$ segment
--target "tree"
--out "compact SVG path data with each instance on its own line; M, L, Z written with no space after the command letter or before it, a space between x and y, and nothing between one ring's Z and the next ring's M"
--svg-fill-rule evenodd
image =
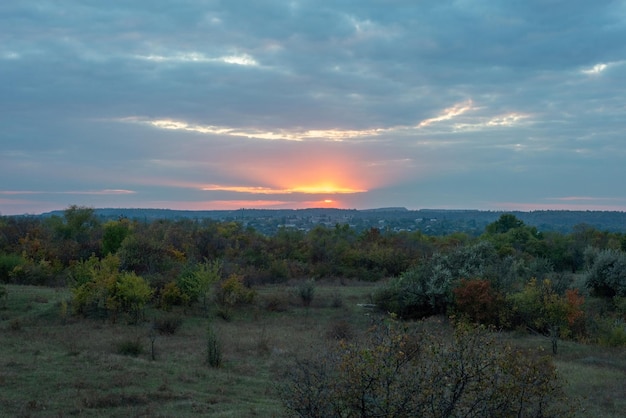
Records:
M131 232L131 227L130 222L126 219L119 219L121 220L107 222L103 227L102 248L102 252L104 255L115 254L121 246L124 240Z
M524 226L524 223L512 214L502 214L498 220L486 226L486 232L490 234L500 234L508 232L509 230L519 228Z
M626 253L618 250L599 250L592 248L588 248L585 253L587 261L588 268L585 274L585 284L587 288L591 290L594 295L607 298L612 298L616 296L626 296Z
M222 264L220 260L216 260L210 261L205 258L205 261L197 265L193 269L182 274L179 278L178 283L178 287L185 296L189 302L195 301L201 299L203 307L206 315L208 308L208 302L211 289L214 284L218 282L221 277L221 272Z
M153 291L145 280L132 272L120 272L120 259L114 255L109 255L101 259L93 256L88 260L81 262L74 268L72 276L74 282L72 290L74 311L82 315L111 316L114 321L119 312L129 314L131 322L137 322L144 306L151 298Z
M452 290L461 279L487 277L495 279L499 260L492 245L488 242L483 241L472 245L466 245L448 253L438 252L434 253L431 258L413 266L392 281L376 295L376 301L382 309L395 313L404 318L419 318L435 314L445 313L448 307L453 301Z
M516 321L532 330L545 334L550 337L553 353L557 354L557 347L559 335L584 315L581 307L585 299L575 290L568 290L565 295L561 295L556 292L550 280L546 279L539 281L533 278L529 281L521 292L509 296Z
M141 277L132 272L127 272L120 275L116 284L115 293L111 297L117 301L121 311L127 313L131 316L131 323L138 323L143 309L152 296L153 292L148 283Z
M89 259L81 262L76 265L72 272L73 285L72 290L73 298L72 303L75 312L84 315L107 315L111 310L115 308L116 302L113 298L120 273L119 271L120 261L118 257L113 255L109 255L102 259L98 259L94 254Z
M458 286L453 289L456 312L472 322L488 325L499 326L506 322L505 315L505 300L504 296L493 289L490 281L482 279L474 279L470 280L462 279Z

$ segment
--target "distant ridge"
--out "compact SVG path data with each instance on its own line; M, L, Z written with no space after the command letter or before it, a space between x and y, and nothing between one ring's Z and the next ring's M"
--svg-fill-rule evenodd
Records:
M388 207L384 208L378 208L361 210L361 212L406 212L410 211L407 208L403 207Z
M290 219L310 218L312 222L323 223L327 225L343 224L360 225L360 227L384 227L413 230L417 229L426 230L434 234L440 234L457 231L478 234L483 232L485 226L496 220L504 213L511 213L527 225L536 227L540 231L555 231L565 233L573 232L575 226L584 224L602 231L619 232L626 233L626 212L610 211L579 211L557 210L519 211L487 211L468 209L424 209L412 210L402 207L389 207L362 210L352 209L315 208L297 209L251 209L223 210L192 210L113 208L100 208L94 209L96 215L103 220L126 218L148 222L156 220L210 219L220 221L239 221L247 225L292 223ZM38 215L39 217L63 216L63 209Z

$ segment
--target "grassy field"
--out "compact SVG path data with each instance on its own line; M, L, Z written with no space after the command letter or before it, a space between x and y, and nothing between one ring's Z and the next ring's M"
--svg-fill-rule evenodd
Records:
M8 300L0 307L0 415L25 417L108 416L184 417L201 415L220 417L285 417L276 389L277 377L294 357L317 351L336 337L356 337L367 328L372 314L365 306L375 288L373 284L319 284L310 308L303 307L292 286L260 287L254 305L233 312L228 321L212 315L210 321L224 351L221 368L210 368L206 361L207 326L209 322L200 312L169 312L147 311L146 318L180 316L183 325L172 335L157 335L154 341L154 361L152 357L151 320L139 325L126 325L122 319L113 325L110 321L77 318L63 315L64 303L71 296L67 290L16 286L8 286ZM580 416L617 417L626 410L626 350L612 350L562 341L556 363L567 384L568 394L580 398L583 409ZM509 338L518 346L549 346L549 341L540 338L510 334ZM138 355L130 355L129 347L142 350Z

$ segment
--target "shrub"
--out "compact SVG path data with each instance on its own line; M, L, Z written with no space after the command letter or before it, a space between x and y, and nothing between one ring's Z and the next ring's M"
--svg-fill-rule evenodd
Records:
M11 274L16 267L21 266L27 263L22 257L16 254L0 254L0 282L9 283L11 278Z
M18 318L13 318L9 323L9 329L12 331L20 331L22 328L22 321Z
M615 296L626 296L626 254L621 251L608 249L602 251L591 248L586 251L585 255L588 260L588 269L585 275L585 282L587 287L591 290L594 295L602 297L611 298Z
M207 363L210 367L217 368L221 366L222 360L222 349L221 344L211 324L207 325L206 338L206 357Z
M303 306L308 307L310 306L313 300L315 293L315 281L312 279L308 279L310 280L303 281L298 285L296 291L298 296L302 302Z
M6 287L7 286L4 286L0 285L0 308L4 309L6 306L8 298L8 291Z
M350 340L353 336L353 331L351 326L349 322L345 320L339 320L331 323L327 333L328 338L339 341L342 340Z
M597 340L598 344L608 347L626 347L626 324L623 320L607 317L605 318L596 318L596 328L595 333L597 336Z
M153 292L149 285L142 277L138 276L133 272L127 272L120 275L117 281L114 295L111 298L118 304L122 311L128 313L132 323L137 323L143 311L144 306L147 304L151 297Z
M256 292L253 290L246 287L243 282L243 278L239 275L233 274L221 284L217 292L216 298L219 305L226 308L231 308L239 305L252 304L256 296Z
M303 417L350 416L372 417L377 416L394 417L515 416L519 417L572 416L551 358L533 353L518 352L498 343L493 335L484 329L461 324L451 337L428 332L408 333L394 322L377 324L370 331L365 342L342 342L317 357L297 360L286 373L286 384L278 387L283 403L291 415Z
M183 323L182 318L178 316L170 315L166 315L154 319L153 327L159 334L164 335L174 335Z
M472 322L489 325L501 325L504 321L504 308L505 299L491 287L491 283L486 280L478 279L468 280L462 279L458 287L453 289L455 301L456 312L460 314Z
M287 310L289 305L289 300L286 295L278 294L272 294L267 297L265 301L265 309L270 312L283 312Z
M137 338L133 340L126 340L119 342L117 346L117 350L118 354L132 356L136 357L143 353L144 349L143 345L141 343Z
M177 306L185 304L188 302L188 297L183 297L185 296L175 282L168 282L161 291L159 303L161 308L166 311L171 310L172 306Z

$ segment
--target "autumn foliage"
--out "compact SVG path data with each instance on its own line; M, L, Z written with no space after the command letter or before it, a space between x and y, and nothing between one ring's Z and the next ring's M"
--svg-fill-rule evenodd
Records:
M281 389L283 402L292 416L309 417L531 417L565 417L571 414L554 367L550 358L535 352L521 352L497 341L495 335L485 329L461 324L453 331L453 335L425 330L409 331L392 321L373 325L363 342L342 342L313 358L297 360L285 376L287 382Z
M493 289L491 284L488 280L480 279L474 279L470 280L462 279L458 287L453 289L456 312L472 322L491 325L500 325L503 320L504 297Z

